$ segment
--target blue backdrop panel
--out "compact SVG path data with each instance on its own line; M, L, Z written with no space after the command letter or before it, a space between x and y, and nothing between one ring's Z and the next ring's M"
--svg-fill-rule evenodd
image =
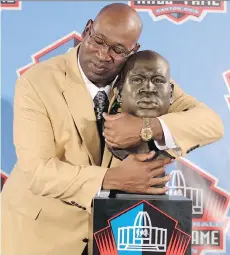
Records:
M140 41L141 49L151 49L157 51L168 59L171 66L172 78L188 93L194 96L199 100L204 102L218 113L223 121L225 129L225 137L218 142L194 151L171 166L169 170L173 173L173 177L169 185L171 189L171 194L181 194L193 199L193 254L220 254L230 254L229 206L230 194L230 148L229 144L230 138L230 19L230 1L136 1L131 3L125 2L137 9L143 21L144 26ZM111 2L58 2L35 2L1 1L2 31L2 68L1 111L2 116L1 129L1 173L4 180L10 173L16 161L16 156L13 144L12 126L13 120L13 102L15 82L18 76L32 65L56 55L64 53L77 44L81 39L80 35L89 19L94 19L100 9Z

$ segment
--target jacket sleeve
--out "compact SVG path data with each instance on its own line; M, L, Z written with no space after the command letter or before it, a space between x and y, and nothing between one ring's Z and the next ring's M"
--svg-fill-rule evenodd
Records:
M182 156L194 149L214 142L222 138L224 133L224 129L223 124L219 116L211 109L203 103L199 102L193 97L183 92L181 88L176 84L172 81L174 84L174 101L169 109L169 113L160 117L162 119L169 129L176 143L179 148L179 155L177 156Z
M107 169L102 167L86 165L74 165L70 163L62 161L56 156L55 138L53 133L52 124L46 111L46 109L32 85L26 78L21 77L16 81L14 107L14 142L18 159L17 166L25 175L28 181L28 189L36 195L52 197L58 199L68 202L75 201L79 204L84 207L90 212L92 198L96 195L101 185Z

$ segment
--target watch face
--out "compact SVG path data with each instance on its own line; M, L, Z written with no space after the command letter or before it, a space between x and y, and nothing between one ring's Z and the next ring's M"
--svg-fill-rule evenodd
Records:
M151 128L143 128L141 132L141 136L144 141L148 141L152 139L152 132Z

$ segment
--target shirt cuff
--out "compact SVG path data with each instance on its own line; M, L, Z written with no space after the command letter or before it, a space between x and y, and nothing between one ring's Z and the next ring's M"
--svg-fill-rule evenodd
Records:
M96 197L104 197L108 198L110 194L110 190L101 190L101 186L98 192L97 191Z
M159 150L165 150L178 148L170 131L162 119L158 118L156 118L160 121L163 131L165 140L165 144L164 145L160 145L157 141L154 141L154 142L156 146Z

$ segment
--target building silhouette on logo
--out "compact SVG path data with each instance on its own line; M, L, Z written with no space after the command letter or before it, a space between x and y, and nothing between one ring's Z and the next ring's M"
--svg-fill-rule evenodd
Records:
M183 196L187 198L192 200L192 213L195 214L203 214L204 207L203 194L203 190L198 188L188 187L185 180L183 173L179 170L173 170L171 173L171 179L167 185L169 189L168 194L169 195Z
M129 226L123 227L118 228L118 245L117 250L135 251L164 252L167 250L167 229L155 227L153 227L149 214L145 211L139 211L135 219L133 226Z

